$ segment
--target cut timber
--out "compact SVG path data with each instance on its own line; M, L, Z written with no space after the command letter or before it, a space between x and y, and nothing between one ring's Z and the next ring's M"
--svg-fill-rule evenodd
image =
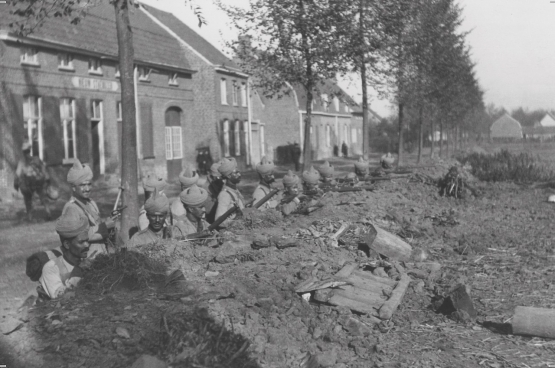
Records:
M326 289L328 290L320 290L316 291L314 296L315 300L328 303L332 305L339 306L343 306L360 313L368 314L372 315L377 316L379 305L375 306L367 303L356 300L350 299L344 296L335 294L335 290Z
M363 271L354 271L353 273L354 275L362 277L376 283L383 284L391 287L395 287L397 284L397 282L391 279L377 276L374 275L369 272Z
M370 231L367 235L365 241L368 247L385 256L392 260L407 261L410 259L412 252L412 247L397 236L382 229L375 225L372 224L368 226Z
M348 277L343 279L348 282L353 286L357 288L376 293L379 295L383 295L385 293L389 295L392 291L395 284L392 286L383 283L379 283L371 279L364 276L361 276L357 273L353 273Z
M555 339L555 309L540 308L517 306L515 309L515 313L512 320L512 330L514 335L521 335L534 336Z
M390 319L397 309L401 302L404 296L410 282L411 278L407 274L403 274L395 289L393 291L390 298L383 304L379 311L379 317L382 319Z
M347 263L340 271L335 274L335 277L338 278L345 278L349 276L354 271L358 269L358 265L355 263Z
M339 288L333 289L333 295L336 295L350 299L362 302L376 306L381 306L385 302L385 298L382 297L382 293L377 293L365 290L360 288L356 288L352 286L343 286Z

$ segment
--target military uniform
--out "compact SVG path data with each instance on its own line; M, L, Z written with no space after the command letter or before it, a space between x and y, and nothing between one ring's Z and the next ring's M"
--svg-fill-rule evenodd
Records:
M85 214L89 222L89 229L88 233L90 238L95 234L99 232L102 223L98 207L94 200L90 199L87 201L82 201L72 196L68 202L65 205L62 211L62 216L66 215L71 216L77 216ZM106 245L103 243L91 243L89 250L88 257L93 258L98 254L107 254Z
M147 228L136 233L132 237L127 243L126 246L128 248L133 248L138 246L156 243L162 239L164 234L164 228L158 232L152 231L148 226Z
M258 203L262 199L272 191L272 189L266 185L261 182L256 188L253 194L254 204ZM280 202L280 194L275 194L270 200L266 201L263 205L258 208L261 210L272 209L277 207Z
M180 236L184 237L188 235L200 232L208 229L209 225L203 218L201 221L196 223L192 222L186 215L181 220L176 223L174 227L173 234L174 237L178 237Z
M215 220L216 220L236 204L241 210L245 208L244 199L241 193L236 189L232 188L228 185L224 185L221 191L218 196L218 206L216 211ZM220 226L225 227L238 215L234 213L224 221Z
M65 260L62 255L47 262L43 267L41 276L39 280L43 291L52 299L59 298L67 289L75 287L81 279L81 276L74 272L75 267Z
M149 222L144 205L140 208L139 212L139 216L138 220L139 224L139 230L143 230L149 227ZM169 216L168 215L165 222L165 226L171 226L171 221ZM177 199L177 202L179 202L179 199ZM175 221L175 218L172 219ZM172 215L173 217L173 212Z

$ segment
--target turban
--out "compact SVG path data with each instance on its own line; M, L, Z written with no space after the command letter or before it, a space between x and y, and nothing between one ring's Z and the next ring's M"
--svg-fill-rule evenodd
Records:
M21 151L26 151L31 149L32 145L29 141L25 141L22 145L21 149L23 150Z
M67 177L67 182L72 185L79 185L84 182L92 180L93 174L91 168L87 165L82 165L78 159L75 159L74 164L69 171Z
M221 164L218 170L222 176L227 176L231 174L237 167L237 163L235 159L236 158L231 157L230 159L226 158L222 159Z
M215 177L220 177L219 167L221 166L221 162L215 162L217 163L213 163L210 168L210 175L214 176Z
M147 200L144 206L146 213L150 214L158 212L159 213L165 213L169 212L169 200L164 194L160 194L155 190L153 195Z
M318 170L322 177L332 177L334 173L334 167L330 165L328 161L325 161L324 164L319 167Z
M202 188L200 188L196 185L192 185L191 187L186 189L181 192L180 197L181 202L185 205L194 207L199 206L204 204L208 198L208 192Z
M320 174L311 166L310 170L308 171L304 171L302 175L302 177L305 183L310 184L317 184L320 178Z
M143 180L143 187L145 191L152 192L156 189L159 192L163 191L165 188L167 184L165 180L161 178L160 178L155 174L148 174Z
M365 161L361 156L358 161L354 163L355 168L359 170L364 170L368 168L369 167L369 163L366 161Z
M299 179L297 175L295 174L290 170L289 170L285 176L283 178L283 185L286 187L291 187L296 185L299 183Z
M56 232L63 238L70 239L75 237L84 232L89 230L89 223L87 218L83 215L70 215L67 213L65 213L57 220L56 225Z
M348 173L346 177L347 180L356 180L358 178L356 174L351 172L352 173Z
M260 174L263 175L267 175L273 173L275 166L273 162L266 159L265 155L261 161L256 167L256 171Z
M194 171L192 170L191 166L188 166L179 176L179 180L182 185L184 188L188 188L197 183L199 178L198 174Z
M388 153L384 155L381 158L380 162L390 165L391 165L395 162L395 158L390 154L392 153Z

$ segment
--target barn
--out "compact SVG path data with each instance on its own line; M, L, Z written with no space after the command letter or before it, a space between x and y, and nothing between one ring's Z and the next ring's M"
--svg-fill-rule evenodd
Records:
M491 139L496 140L519 140L523 138L523 130L521 124L507 113L506 113L494 122L490 128L490 135Z

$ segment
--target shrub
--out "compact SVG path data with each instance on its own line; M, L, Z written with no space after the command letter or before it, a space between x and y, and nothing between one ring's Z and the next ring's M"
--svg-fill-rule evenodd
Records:
M552 167L548 166L540 160L538 156L527 153L511 153L507 150L503 150L494 154L472 153L466 156L459 157L458 160L464 165L469 164L471 167L471 173L480 180L487 181L512 181L518 183L523 183L547 181L555 180L555 173Z

